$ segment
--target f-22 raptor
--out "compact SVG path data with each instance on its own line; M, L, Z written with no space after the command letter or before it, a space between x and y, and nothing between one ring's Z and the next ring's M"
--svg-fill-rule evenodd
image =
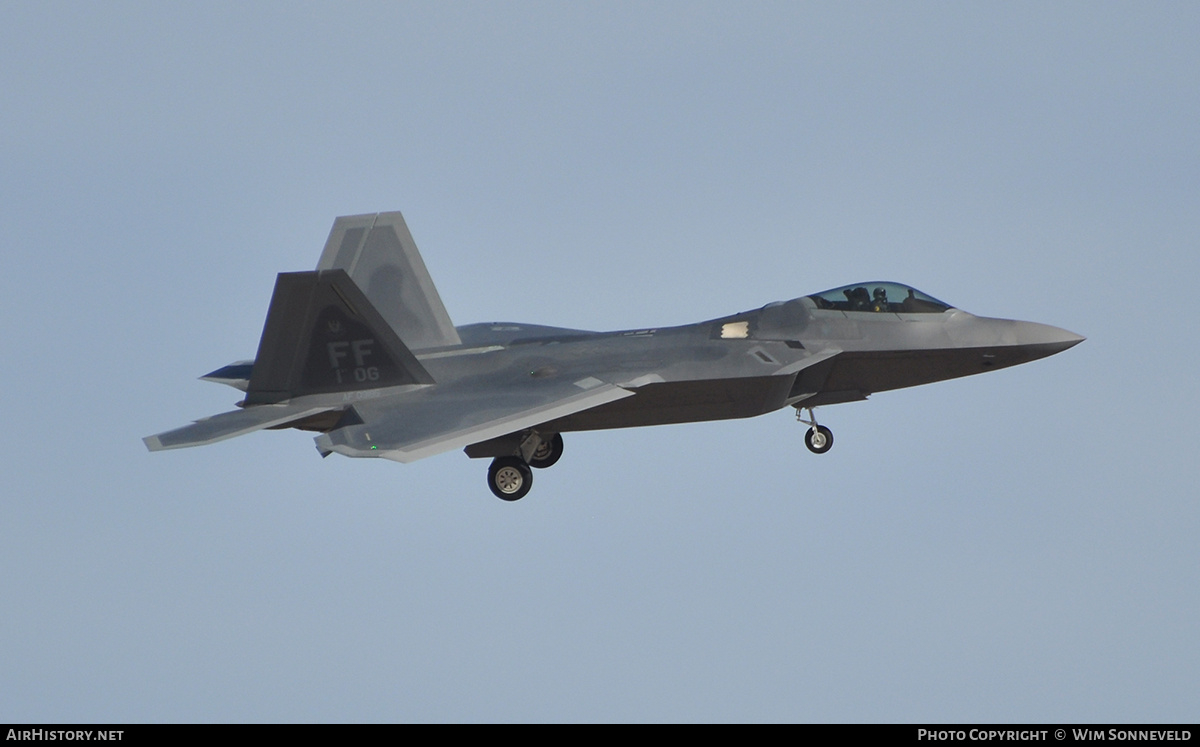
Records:
M1044 324L974 316L902 283L859 283L685 326L596 332L520 323L481 323L456 327L451 321L400 212L337 217L315 271L278 274L256 357L227 365L202 377L246 392L237 408L143 440L151 451L207 444L263 429L295 428L315 432L318 452L409 462L461 447L472 458L493 458L486 481L496 497L513 502L529 493L535 468L551 467L563 454L563 435L568 432L750 417L791 406L807 428L804 442L813 453L826 453L834 443L830 429L815 420L816 407L862 400L875 393L999 369L1055 354L1082 342L1082 336Z

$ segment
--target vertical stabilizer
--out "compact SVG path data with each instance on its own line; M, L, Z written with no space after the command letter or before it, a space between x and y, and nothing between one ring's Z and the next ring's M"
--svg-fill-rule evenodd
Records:
M400 212L383 213L339 217L335 221L317 267L319 271L337 269L345 270L399 337L413 351L462 344Z
M414 384L433 384L433 379L343 269L279 274L248 385L246 405L279 403L299 396L353 391Z

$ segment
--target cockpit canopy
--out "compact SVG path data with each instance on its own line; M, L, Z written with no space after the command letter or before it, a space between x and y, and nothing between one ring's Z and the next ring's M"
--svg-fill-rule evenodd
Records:
M845 286L809 296L818 308L845 311L908 313L941 313L951 308L951 306L930 296L903 284L891 282L872 282Z

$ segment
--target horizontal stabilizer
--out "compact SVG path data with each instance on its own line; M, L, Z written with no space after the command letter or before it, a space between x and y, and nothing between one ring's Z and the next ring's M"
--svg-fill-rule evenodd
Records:
M335 406L262 405L223 413L199 420L189 425L142 439L150 451L205 445L259 430L284 425L323 412L340 408Z
M225 366L200 377L201 380L224 384L243 391L248 389L253 367L254 360L242 360Z

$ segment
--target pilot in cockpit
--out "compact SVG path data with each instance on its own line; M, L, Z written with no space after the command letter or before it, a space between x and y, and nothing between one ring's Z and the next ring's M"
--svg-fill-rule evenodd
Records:
M847 289L843 291L849 305L848 311L866 311L870 309L870 296L866 288L862 287L856 287L851 289Z
M889 310L886 288L881 287L876 287L873 293L874 299L871 308L873 312L885 312Z

